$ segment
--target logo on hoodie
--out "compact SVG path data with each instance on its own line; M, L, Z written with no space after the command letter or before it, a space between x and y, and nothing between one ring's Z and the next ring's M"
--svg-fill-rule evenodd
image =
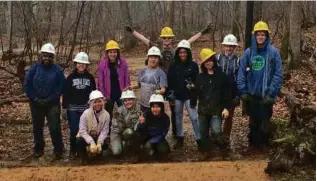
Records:
M252 69L256 71L258 71L262 70L265 64L265 60L263 56L259 55L257 55L253 57L252 64Z

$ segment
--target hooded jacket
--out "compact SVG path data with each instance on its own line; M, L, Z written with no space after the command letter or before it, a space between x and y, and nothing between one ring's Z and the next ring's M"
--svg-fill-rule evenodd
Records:
M24 90L28 98L32 101L36 98L41 99L43 99L50 103L59 104L61 93L62 95L63 89L63 85L65 81L65 77L62 69L59 65L53 64L49 66L45 66L38 62L31 66L31 67L26 74L26 77L23 84Z
M104 108L104 103L102 103L103 106L100 112L97 113L93 108L94 101L90 101L90 107L84 111L80 118L79 129L79 131L77 137L81 137L85 139L86 143L89 144L95 143L95 144L100 143L103 144L109 132L110 115L109 114ZM91 131L95 131L99 136L98 137L97 143L96 143L90 134Z
M278 93L282 85L283 78L282 69L282 63L280 55L277 49L270 44L270 38L268 35L263 48L257 48L257 44L255 34L252 37L252 42L251 46L245 51L241 60L238 75L237 86L238 84L238 90L240 94L248 94L254 96L258 96L263 98L267 96L272 99L276 99ZM250 70L247 71L248 66Z
M140 132L142 138L142 142L144 143L148 140L150 140L150 142L154 144L163 141L168 132L170 124L170 120L168 116L164 111L164 104L162 103L151 103L151 108L154 104L158 104L161 108L161 113L157 116L152 114L150 110L144 113L145 122L141 124L138 124L137 129L138 132Z
M111 81L110 77L109 60L107 56L104 56L106 57L102 60L100 62L98 66L98 88L107 99L110 99L111 91ZM120 56L119 61L118 59L117 71L119 83L120 91L122 92L123 89L129 86L130 86L130 79L127 62L126 61L123 57Z
M190 50L186 49L188 56L187 60L184 62L182 62L178 54L178 53L180 49L179 47L175 52L174 59L175 61L171 66L168 72L168 85L169 91L173 91L176 99L179 100L186 100L190 99L190 91L186 88L186 84L189 82L195 83L196 79L196 78L199 73L199 69L197 63L192 60L192 54Z

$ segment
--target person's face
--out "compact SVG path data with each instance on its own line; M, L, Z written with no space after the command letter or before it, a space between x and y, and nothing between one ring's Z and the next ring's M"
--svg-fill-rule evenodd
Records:
M111 62L112 62L116 61L118 54L118 50L109 50L107 51L108 55L108 56Z
M151 107L151 110L152 114L156 116L160 114L161 110L161 107L159 105L155 104Z
M98 98L100 99L96 99L94 102L93 107L94 110L99 111L101 110L103 106L103 102L101 98Z
M179 50L179 54L178 52L180 58L183 62L187 60L188 55L186 50L182 48L182 49Z
M263 31L257 31L256 34L256 40L258 45L263 45L266 39L266 33Z
M207 60L204 64L207 70L212 70L212 69L214 66L214 62L210 60Z
M48 65L52 64L54 58L54 54L50 53L49 53L44 52L40 54L41 63L44 65Z
M76 68L78 72L84 72L86 70L87 66L86 64L78 63L76 63Z
M167 48L171 45L172 41L172 37L162 37L163 45L164 48Z
M158 67L157 66L159 61L159 57L157 56L149 56L148 59L148 66L152 68Z
M231 56L234 52L236 48L236 46L234 45L224 45L224 48L223 48L226 55Z
M134 99L130 98L126 99L124 99L123 102L124 106L128 109L131 109L133 107L134 103Z

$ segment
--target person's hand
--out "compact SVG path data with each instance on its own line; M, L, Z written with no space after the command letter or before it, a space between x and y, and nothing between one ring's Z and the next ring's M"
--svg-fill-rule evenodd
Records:
M143 124L145 121L145 119L143 115L142 116L142 112L141 114L140 112L139 119L140 124Z
M62 118L65 120L67 120L67 110L66 109L62 109Z
M97 153L97 147L95 143L91 143L89 149L90 152L93 153Z
M266 96L265 96L262 101L264 105L265 104L270 105L270 104L274 104L275 102L275 100L270 98Z
M103 144L99 143L97 145L97 153L101 153L102 149L102 145Z
M229 115L229 111L225 108L222 112L222 116L224 119L228 118Z
M125 30L131 33L133 32L133 28L132 30L131 26L127 26L129 25L125 26Z
M241 96L241 100L245 102L247 102L251 100L251 96L247 94L242 94Z
M212 26L213 26L212 23L210 23L202 30L201 31L201 32L203 35L207 33L211 30Z

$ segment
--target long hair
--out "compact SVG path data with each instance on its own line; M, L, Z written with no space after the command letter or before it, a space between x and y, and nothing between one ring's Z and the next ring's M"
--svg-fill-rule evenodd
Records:
M200 67L203 74L204 72L204 74L208 73L208 71L206 67L205 68L205 63L209 61L212 61L214 63L213 68L214 70L217 66L216 56L214 55L212 56L205 61L206 62L201 63Z

